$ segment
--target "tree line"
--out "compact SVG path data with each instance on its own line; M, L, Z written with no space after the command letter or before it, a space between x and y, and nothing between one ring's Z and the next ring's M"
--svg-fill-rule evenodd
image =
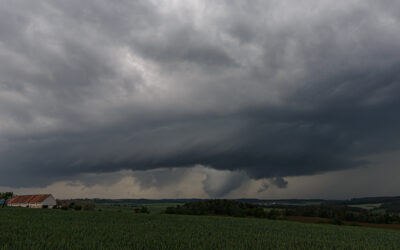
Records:
M256 205L232 200L204 200L202 201L186 203L183 205L178 205L175 207L169 207L164 211L168 214L174 214L197 215L221 215L239 217L248 217L269 218L269 213L262 208Z
M387 224L400 224L400 217L398 213L390 213L386 212L378 213L359 208L333 205L305 206L295 206L290 208L272 209L267 209L255 204L251 204L233 200L202 200L204 201L193 202L166 208L165 213L170 214L197 215L218 215L238 217L250 217L274 219L285 219L290 216L317 217L330 219L336 223L334 224L340 224L341 221Z

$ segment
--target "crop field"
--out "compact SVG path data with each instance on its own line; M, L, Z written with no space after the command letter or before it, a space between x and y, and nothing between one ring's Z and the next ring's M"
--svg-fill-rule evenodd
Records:
M0 249L400 249L400 231L358 227L317 224L304 224L295 222L248 218L237 218L210 216L168 215L154 213L150 214L137 214L128 210L115 211L111 210L95 211L69 211L45 209L13 208L0 209Z

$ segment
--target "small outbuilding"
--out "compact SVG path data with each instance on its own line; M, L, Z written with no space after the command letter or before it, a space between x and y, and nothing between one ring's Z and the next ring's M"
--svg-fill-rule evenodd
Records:
M50 194L39 194L37 195L17 195L11 199L8 203L8 206L19 207L42 208L46 208L44 207L52 208L56 205L56 201L54 197Z

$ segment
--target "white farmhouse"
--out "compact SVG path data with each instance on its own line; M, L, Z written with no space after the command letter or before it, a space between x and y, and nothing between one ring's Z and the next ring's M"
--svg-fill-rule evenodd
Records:
M17 195L11 199L8 203L8 206L19 207L24 207L39 208L46 207L51 208L56 205L56 201L54 197L50 194L42 194L38 195Z

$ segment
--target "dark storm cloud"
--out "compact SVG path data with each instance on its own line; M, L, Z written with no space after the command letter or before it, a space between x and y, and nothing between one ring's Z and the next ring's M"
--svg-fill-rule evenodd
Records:
M114 172L123 169L142 170L183 167L201 164L217 169L245 171L251 178L272 178L271 184L284 188L288 184L282 177L314 174L363 166L367 155L400 149L400 119L398 115L400 83L400 5L395 1L376 2L372 1L307 2L285 1L194 1L120 1L114 4L104 1L3 1L0 12L0 184L16 186L43 185L84 173ZM205 190L210 196L219 197L228 193L243 182L243 175L233 175L220 187L214 177L204 180ZM175 177L162 172L153 176L142 175L141 186L151 182L166 183Z

